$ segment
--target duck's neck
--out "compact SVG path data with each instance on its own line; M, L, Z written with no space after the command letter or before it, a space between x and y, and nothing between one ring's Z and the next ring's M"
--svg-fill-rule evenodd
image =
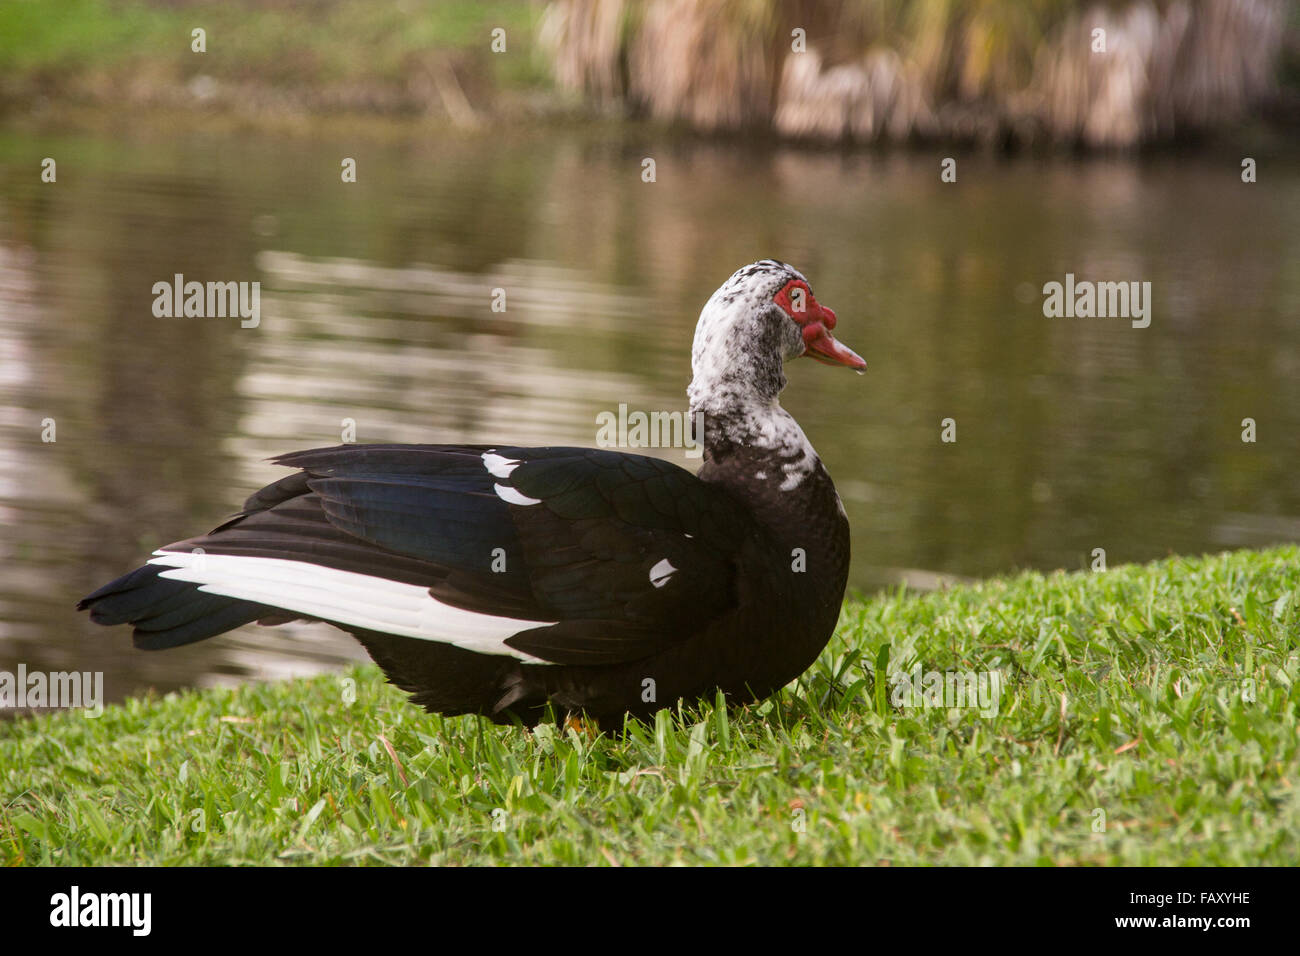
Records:
M713 474L734 467L744 467L748 478L774 483L781 491L794 491L820 464L818 457L798 423L778 402L779 389L765 390L752 388L754 380L729 377L722 381L697 374L688 390L692 423L703 422L704 435L695 438L702 443L705 469ZM777 368L780 384L786 381Z
M703 421L704 434L695 438L703 444L705 464L700 476L727 483L758 480L792 492L821 464L798 423L779 405L779 395L787 384L782 363L802 345L795 326L770 314L775 307L723 286L705 306L696 329L691 358L693 377L688 390L692 423Z

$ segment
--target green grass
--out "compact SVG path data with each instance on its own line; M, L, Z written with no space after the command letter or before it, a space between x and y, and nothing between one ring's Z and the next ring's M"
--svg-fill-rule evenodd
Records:
M1028 574L925 595L897 594L847 605L836 638L804 680L759 706L731 711L707 703L595 739L547 725L532 733L465 718L441 720L410 706L372 667L307 681L180 694L108 708L99 720L66 714L0 724L0 859L10 864L210 863L377 863L1292 864L1300 855L1300 740L1297 735L1300 550L1293 546L1077 574ZM996 717L972 709L898 708L889 685L873 680L876 667L910 670L917 661L927 670L1001 671L1006 680ZM355 680L355 701L344 694L344 677Z

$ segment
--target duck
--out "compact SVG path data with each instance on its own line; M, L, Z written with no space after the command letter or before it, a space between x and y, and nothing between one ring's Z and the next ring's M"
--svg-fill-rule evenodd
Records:
M836 313L818 302L804 274L784 262L767 258L738 269L710 297L699 315L691 353L688 420L701 427L702 460L697 474L663 459L606 448L446 444L349 444L289 453L270 460L294 471L251 495L240 512L211 531L159 548L143 565L96 590L77 603L97 625L132 625L134 647L150 652L197 642L250 623L327 622L355 636L393 684L429 712L531 726L561 717L616 725L676 704L724 696L729 706L759 701L791 682L815 662L837 626L850 566L850 523L829 474L798 423L780 404L785 363L803 357L862 372L867 362L835 338Z

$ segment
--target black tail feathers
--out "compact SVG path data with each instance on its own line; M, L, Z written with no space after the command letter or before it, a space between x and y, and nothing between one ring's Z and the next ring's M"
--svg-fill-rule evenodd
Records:
M199 641L225 632L264 617L283 616L283 611L268 606L200 591L197 584L160 577L165 567L145 565L105 585L81 600L77 606L79 610L89 610L92 621L102 625L134 624L133 640L137 648L151 650L175 647Z

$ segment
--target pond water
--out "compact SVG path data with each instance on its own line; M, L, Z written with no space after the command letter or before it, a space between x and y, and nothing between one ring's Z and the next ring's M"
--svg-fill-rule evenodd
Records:
M256 628L163 654L134 651L126 628L99 629L72 609L79 596L139 563L155 547L216 525L253 489L283 473L263 460L278 452L338 443L349 419L357 441L594 444L601 411L684 409L692 329L706 297L738 266L769 255L797 265L839 317L838 336L868 360L866 376L797 361L784 399L826 462L853 522L853 587L921 586L1024 568L1085 569L1101 547L1109 565L1300 538L1300 168L1260 153L1258 183L1241 183L1239 155L1207 154L1081 160L958 156L957 183L940 182L941 152L850 153L669 138L641 128L536 130L450 139L429 128L308 134L122 126L113 130L10 129L0 139L0 668L103 670L108 696L312 672L362 654L347 636L323 625ZM260 282L260 324L249 329L236 318L155 318L153 286L179 274L188 280ZM1075 280L1150 282L1150 319L1045 317L1043 285ZM56 159L57 182L40 182L42 158ZM357 182L342 182L341 161L356 159ZM656 182L642 181L643 158L655 158ZM493 289L505 289L505 312L492 312ZM694 468L681 449L661 453Z

